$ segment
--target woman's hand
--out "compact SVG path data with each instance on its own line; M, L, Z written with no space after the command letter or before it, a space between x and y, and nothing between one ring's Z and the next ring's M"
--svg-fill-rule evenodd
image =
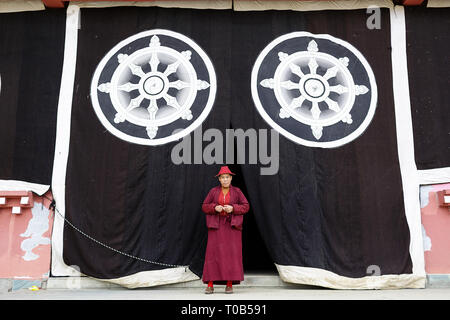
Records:
M226 213L230 213L233 212L234 208L233 210L233 206L229 205L225 205L224 208L223 208Z
M224 209L224 207L220 205L216 205L218 206L215 206L215 211L219 213L223 211Z

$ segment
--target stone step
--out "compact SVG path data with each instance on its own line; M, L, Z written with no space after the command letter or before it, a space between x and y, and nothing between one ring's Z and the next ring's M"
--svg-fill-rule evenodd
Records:
M450 274L431 274L427 275L427 287L430 288L450 288Z
M77 288L79 289L122 288L120 285L87 277L51 277L47 280L46 287L48 289L64 289ZM293 286L291 284L283 282L277 274L245 274L243 283L242 281L239 286L244 287L284 287ZM198 288L206 286L201 280L194 280L196 281L191 281L158 286L158 288Z
M42 280L40 288L45 289L120 289L124 287L117 284L107 282L88 277L51 277L46 280ZM294 284L283 282L277 274L265 274L251 273L244 275L244 281L239 285L242 287L281 287L302 289L313 288L319 288L313 286ZM28 281L13 279L0 279L0 292L4 292L28 288L36 284L32 281ZM427 288L450 288L450 274L434 274L432 275L427 275ZM206 285L200 280L171 284L154 287L152 288L202 288Z

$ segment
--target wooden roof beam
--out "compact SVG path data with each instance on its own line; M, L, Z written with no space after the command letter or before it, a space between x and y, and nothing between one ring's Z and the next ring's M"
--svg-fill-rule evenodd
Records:
M61 0L42 0L43 4L48 8L64 8L64 2Z
M402 4L406 6L415 6L422 5L424 2L424 0L402 0Z

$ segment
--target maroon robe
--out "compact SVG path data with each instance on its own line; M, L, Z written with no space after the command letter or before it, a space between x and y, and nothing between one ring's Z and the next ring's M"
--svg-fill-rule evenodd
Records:
M224 197L221 186L219 186L211 189L203 203L202 208L203 212L206 213L206 222L208 229L208 237L203 274L203 282L207 283L212 280L215 283L225 283L231 280L233 284L239 284L244 278L242 259L242 234L243 214L247 213L249 209L249 205L247 200L239 188L230 185L228 194ZM219 205L223 205L227 204L233 206L233 211L225 216L220 214L215 211L215 206Z

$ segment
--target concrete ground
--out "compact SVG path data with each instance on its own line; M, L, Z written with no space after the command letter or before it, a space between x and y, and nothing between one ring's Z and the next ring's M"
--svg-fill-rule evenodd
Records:
M301 285L283 283L276 275L247 275L245 280L239 285L234 286L234 294L224 294L225 286L216 285L214 294L204 295L205 284L198 281L147 288L129 289L88 278L73 279L65 278L52 278L42 285L43 289L31 291L28 286L16 281L4 282L0 295L0 306L32 316L37 315L36 310L63 310L57 315L84 318L98 314L103 320L123 314L129 318L135 315L156 316L161 315L166 319L292 319L311 314L308 310L323 317L329 315L336 318L341 316L345 319L370 315L371 318L385 318L387 313L392 316L396 312L403 318L410 314L415 316L418 311L428 308L417 303L432 301L434 310L447 310L450 297L450 286L441 280L434 284L430 280L426 289L368 290L337 290ZM439 300L445 304L440 306L433 300ZM394 306L393 302L397 301L398 305ZM411 304L406 306L405 301Z
M288 288L260 287L244 287L234 286L234 294L224 294L224 286L215 286L215 294L207 295L203 293L203 288L153 288L127 289L118 288L98 289L44 289L36 291L25 289L9 292L0 293L0 300L213 300L326 300L450 300L450 288L405 289L389 290L342 290L301 288L303 289Z
M234 285L234 294L224 294L224 285L215 285L215 294L208 295L204 294L205 285L200 280L154 287L131 289L127 289L118 285L86 277L52 277L41 283L36 283L25 280L4 279L0 281L0 300L148 300L201 300L206 301L229 300L358 300L450 300L450 276L446 275L428 277L426 289L363 290L336 290L304 285L285 283L275 274L246 274L245 279L240 285ZM29 289L33 285L43 288L34 292Z
M327 315L349 319L353 317L360 319L363 314L372 318L385 317L388 309L391 316L397 312L402 319L428 308L422 304L432 302L435 310L447 309L450 298L450 288L403 289L391 290L338 290L300 287L256 287L234 286L234 294L224 294L224 286L215 286L214 294L204 295L204 288L196 287L163 287L134 289L114 288L68 289L44 289L36 291L25 289L0 293L0 307L3 302L6 309L21 310L27 313L39 306L41 310L66 310L63 314L76 318L96 314L105 319L116 317L120 314L126 314L128 318L134 314L161 315L166 319L290 319L302 313L309 315L304 310L314 310L314 314L320 314L323 318ZM444 305L437 305L435 300L440 300ZM396 300L398 305L393 305Z

